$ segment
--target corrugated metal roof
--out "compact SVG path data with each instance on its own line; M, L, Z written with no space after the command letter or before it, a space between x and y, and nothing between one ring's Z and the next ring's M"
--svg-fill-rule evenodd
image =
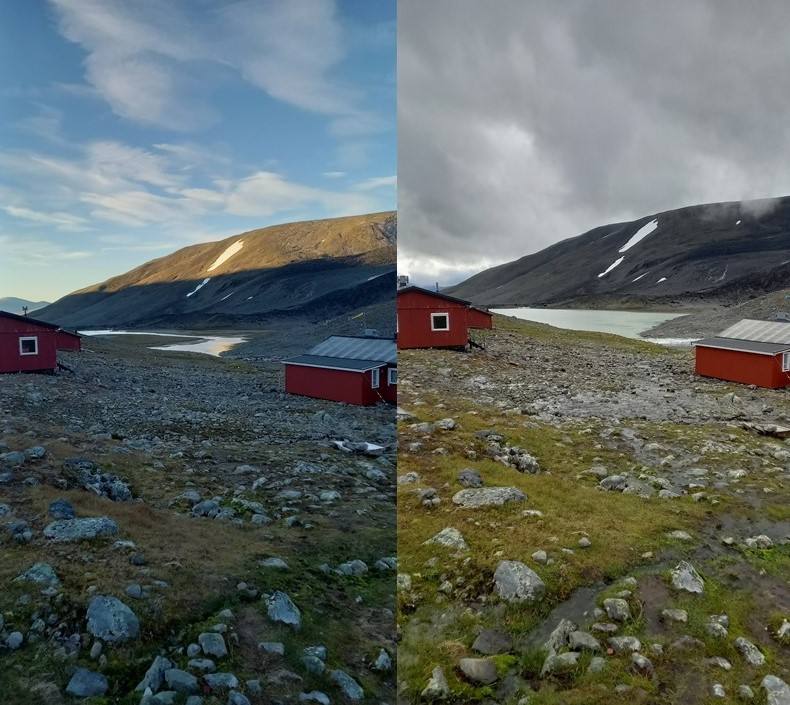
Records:
M717 337L772 343L790 344L790 322L743 319L720 333Z
M699 340L694 342L693 345L698 346L748 352L765 355L773 355L790 350L790 343L775 343L756 341L742 340L718 336Z
M313 355L356 360L378 361L395 364L397 352L395 339L374 338L370 337L338 336L331 336L311 349L307 351L307 355Z
M411 285L406 287L402 287L396 290L396 294L399 295L412 292L421 294L469 306L471 302L446 294L426 289L418 286Z
M384 364L382 361L362 360L345 359L341 358L308 354L304 354L295 357L283 360L283 364L291 364L329 369L336 369L363 372L372 369L380 367Z

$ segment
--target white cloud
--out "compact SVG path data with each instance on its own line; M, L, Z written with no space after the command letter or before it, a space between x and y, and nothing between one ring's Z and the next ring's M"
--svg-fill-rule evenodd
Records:
M58 230L69 231L82 231L87 229L87 219L64 212L60 212L44 213L23 207L7 206L2 209L14 218L23 219L39 223L50 225L54 225Z
M205 7L198 13L187 0L175 0L166 3L146 0L131 3L124 0L49 0L56 8L61 34L87 51L84 77L119 116L180 131L199 130L220 121L220 114L211 107L208 96L215 86L211 77L229 69L278 100L310 112L335 117L331 127L338 135L367 134L388 129L388 123L361 106L364 97L359 90L344 84L331 74L348 53L342 26L336 12L334 0L242 0Z
M381 177L373 177L356 184L355 188L360 191L364 191L373 190L381 188L394 188L397 184L397 178L396 174L391 176Z

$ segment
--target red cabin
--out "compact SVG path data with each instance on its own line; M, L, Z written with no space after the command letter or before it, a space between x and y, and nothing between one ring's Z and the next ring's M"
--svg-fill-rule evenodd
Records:
M492 314L470 306L470 302L440 293L414 286L408 286L397 289L398 349L425 348L465 348L469 343L469 328L492 328Z
M344 336L332 336L302 355L284 360L285 370L285 390L290 393L312 397L361 405L369 405L384 401L394 403L397 399L397 366L395 341L390 338Z
M57 325L8 312L0 311L0 373L35 372L53 372L57 366L56 351L60 349L73 350L80 350L80 335L60 329Z
M468 310L468 328L485 329L493 329L493 314L487 311L471 306Z
M703 376L775 389L790 386L790 322L776 322L744 319L725 330L720 335L695 342L696 354L695 372Z

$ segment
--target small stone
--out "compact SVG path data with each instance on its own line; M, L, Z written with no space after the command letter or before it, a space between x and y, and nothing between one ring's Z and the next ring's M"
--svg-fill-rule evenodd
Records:
M653 664L648 658L641 654L634 652L632 655L632 666L636 671L652 678L655 674L655 669Z
M291 626L298 630L301 626L301 614L299 610L296 606L286 594L280 591L275 591L271 597L267 600L268 609L267 613L270 620L283 623Z
M756 646L744 637L740 637L735 640L734 644L736 648L743 656L747 663L754 666L761 666L765 664L765 657Z
M180 669L172 668L165 671L165 679L169 688L179 693L198 693L200 689L197 678L193 675Z
M761 684L767 696L766 705L786 705L790 704L790 687L782 679L772 675L768 675L763 679Z
M449 686L445 676L441 668L437 666L433 669L432 674L425 688L421 693L421 696L426 699L443 699L450 695L450 691Z
M689 562L685 561L681 561L672 572L672 584L676 589L699 594L704 593L704 580Z
M85 698L104 695L110 687L107 678L103 675L84 668L77 668L69 682L66 688L66 694L75 697Z
M728 671L732 669L732 664L726 659L719 656L702 659L702 664L706 666L711 666L721 668L724 670Z
M537 601L543 598L546 592L545 585L539 576L529 567L519 561L501 561L494 572L494 589L501 598L506 601Z
M688 622L688 614L686 610L678 609L664 609L662 612L662 617L664 621L682 623L684 624Z
M582 537L578 542L579 549L580 548L585 549L591 547L591 543L590 539L586 537Z
M714 683L711 687L711 696L717 698L726 698L726 691L723 685L719 683Z
M236 676L231 673L226 673L219 672L215 673L206 673L204 676L204 681L210 686L213 691L218 692L228 691L236 688L239 686L239 682Z
M738 695L739 699L743 700L750 701L754 700L755 694L753 690L750 686L744 684L738 686Z
M600 643L595 637L588 633L583 631L573 631L569 637L569 646L572 651L587 651L598 652L602 650L602 647Z
M285 651L284 643L279 642L261 642L258 647L269 653L280 655L284 655Z
M474 683L490 684L496 681L498 677L496 667L493 661L486 659L468 658L464 658L459 661L459 668L464 675L466 679Z
M436 544L458 551L468 551L469 548L461 533L458 529L452 527L448 527L443 529L433 537L424 542L424 545Z
M545 660L540 673L540 677L543 678L548 675L573 669L579 664L580 653L576 652L565 652L560 654L550 654Z
M541 565L546 565L548 561L548 557L545 550L539 550L532 553L531 557L535 562Z
M484 628L477 637L472 645L472 650L487 655L495 655L509 652L513 647L513 640L508 634L489 628Z
M631 618L630 608L626 600L618 598L606 598L603 605L610 619L617 622L623 622Z
M641 650L641 642L636 637L630 636L615 636L608 639L608 646L616 652L622 652L629 651L633 652Z
M198 641L205 655L221 658L226 657L228 653L224 638L221 634L209 632L199 634Z
M364 696L364 692L360 685L350 676L344 670L334 670L329 673L330 680L334 681L340 688L345 697L351 700L362 700Z

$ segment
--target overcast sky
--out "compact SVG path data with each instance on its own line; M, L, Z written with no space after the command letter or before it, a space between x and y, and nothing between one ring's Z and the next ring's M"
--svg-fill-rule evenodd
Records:
M190 244L229 237L240 232L278 223L394 209L396 204L395 0L25 0L0 3L0 295L52 300Z
M781 0L747 3L736 0L595 0L496 0L398 0L398 145L399 269L418 283L449 285L483 269L540 250L553 243L602 225L692 204L790 195L790 3Z

